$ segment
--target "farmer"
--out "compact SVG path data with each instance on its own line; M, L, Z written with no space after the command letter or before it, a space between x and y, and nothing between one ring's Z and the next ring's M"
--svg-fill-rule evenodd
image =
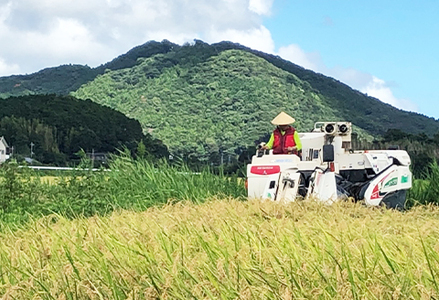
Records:
M269 140L266 144L262 146L262 149L273 149L273 154L295 154L301 157L302 145L297 131L290 124L294 123L295 119L284 112L280 112L271 122L272 124L276 126Z

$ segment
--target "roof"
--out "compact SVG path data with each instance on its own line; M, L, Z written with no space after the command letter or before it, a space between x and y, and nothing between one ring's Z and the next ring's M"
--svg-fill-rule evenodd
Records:
M2 143L6 146L4 147L9 147L9 146L4 137L2 135L0 138L0 142L4 142Z

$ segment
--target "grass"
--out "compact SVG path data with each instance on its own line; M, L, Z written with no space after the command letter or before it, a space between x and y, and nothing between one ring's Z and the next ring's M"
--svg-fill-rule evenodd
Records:
M409 191L408 196L408 205L411 206L416 205L435 204L435 205L439 204L439 166L435 160L434 162L430 164L428 169L424 175L424 178L415 180L412 187Z
M0 170L0 219L3 223L20 224L25 224L29 218L39 217L55 213L70 218L108 214L115 210L126 209L141 211L152 206L187 200L200 203L213 196L224 197L232 197L244 199L246 193L243 182L236 177L231 177L220 174L215 174L207 169L199 173L194 173L186 167L177 167L162 163L155 165L145 160L134 160L128 156L120 155L111 162L110 171L90 172L81 171L58 174L56 184L47 179L46 174L31 169L21 168L13 164L4 165Z
M282 205L270 202L223 200L212 200L198 205L185 201L176 204L150 208L143 212L120 211L104 217L80 218L73 221L53 214L28 224L27 228L5 232L0 235L0 293L7 299L436 299L439 295L438 285L439 259L439 209L431 206L418 207L406 212L366 208L358 204L344 203L328 206L305 202Z

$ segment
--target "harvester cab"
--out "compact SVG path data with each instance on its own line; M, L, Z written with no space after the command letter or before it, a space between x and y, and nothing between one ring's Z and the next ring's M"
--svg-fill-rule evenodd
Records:
M251 162L247 167L248 193L249 198L270 199L274 201L296 201L300 199L312 199L329 204L341 200L350 198L356 201L363 201L366 205L377 206L384 205L390 208L403 209L405 204L407 190L412 186L412 175L410 169L410 158L405 150L352 150L352 143L351 139L352 127L351 122L317 122L311 132L298 133L302 143L302 157L295 155L274 154L270 151L258 149Z

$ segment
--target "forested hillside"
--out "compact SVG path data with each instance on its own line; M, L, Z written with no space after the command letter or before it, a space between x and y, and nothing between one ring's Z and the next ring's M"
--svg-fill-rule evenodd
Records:
M76 97L104 104L140 121L144 131L165 142L173 154L204 160L216 160L225 154L227 158L267 136L271 129L270 120L283 109L297 119L296 127L302 131L311 129L314 122L324 120L338 120L351 121L360 136L378 139L390 129L399 129L411 135L424 134L431 137L439 131L439 121L418 114L402 111L371 97L365 95L336 80L300 67L279 57L253 50L238 44L223 42L210 45L198 40L192 45L179 46L168 41L158 42L151 41L135 48L107 63L96 68L76 66L63 66L24 76L13 76L0 78L0 96L49 92L63 94L69 92Z
M269 122L277 113L283 110L295 116L298 121L296 126L301 130L308 130L312 128L316 115L328 120L338 119L336 109L325 106L320 96L312 91L307 83L302 81L294 75L280 69L252 54L237 50L228 50L211 57L205 61L197 63L190 68L173 63L173 59L165 55L157 55L150 58L140 59L137 65L132 68L108 72L73 93L78 98L89 99L114 108L140 121L143 127L168 145L172 153L183 155L194 155L206 161L212 153L224 152L232 155L242 146L254 144L255 140L269 132L272 126Z
M156 156L167 156L167 149L161 142L152 138L149 134L144 135L138 121L127 117L121 113L111 108L102 106L89 100L83 101L70 96L42 95L14 97L0 100L0 136L4 136L17 155L30 156L30 143L34 144L33 151L36 159L44 163L63 165L75 158L75 154L82 149L87 152L115 152L125 146L135 151L141 141L149 145L148 152Z
M98 75L97 71L87 66L75 65L66 65L62 66L45 69L30 75L17 75L6 77L0 77L0 97L5 98L13 96L31 95L42 94L50 94L65 95L77 89L83 84L94 79Z
M104 73L107 70L115 70L132 67L137 63L137 58L142 57L148 57L160 53L166 53L179 46L166 41L160 42L151 41L143 45L133 48L128 53L124 54L105 64L95 68L90 68L89 66L75 65L64 65L56 67L47 68L35 73L27 75L17 75L0 77L0 98L6 98L12 96L17 96L39 94L48 94L67 95L71 92L77 90L81 85L93 80L97 76Z

